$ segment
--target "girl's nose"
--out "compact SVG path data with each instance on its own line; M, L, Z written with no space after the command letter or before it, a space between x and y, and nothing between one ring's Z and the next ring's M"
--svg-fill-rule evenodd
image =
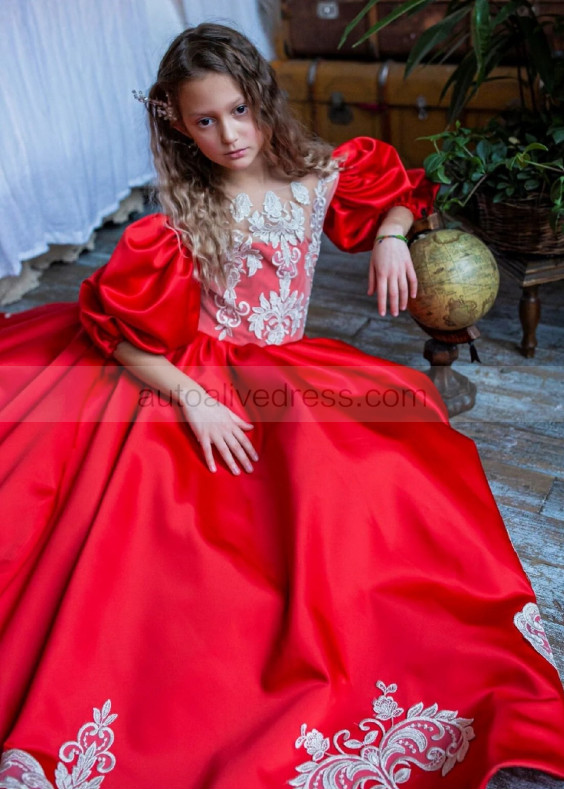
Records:
M221 131L222 141L226 144L231 144L237 140L236 126L232 118L225 120L221 123Z

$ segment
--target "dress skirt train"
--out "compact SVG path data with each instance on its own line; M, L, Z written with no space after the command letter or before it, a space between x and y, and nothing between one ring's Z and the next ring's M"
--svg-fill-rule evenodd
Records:
M442 401L425 375L364 354L338 341L305 339L279 346L235 345L198 332L190 345L173 353L173 361L255 425L250 436L260 456L253 473L234 476L222 465L211 475L190 429L167 393L153 393L95 348L79 323L76 305L54 305L3 319L0 348L5 371L0 388L3 439L0 472L4 487L1 551L0 729L5 742L0 774L2 787L479 787L500 767L521 764L564 775L564 707L562 690L531 589L495 505L473 443L449 427Z

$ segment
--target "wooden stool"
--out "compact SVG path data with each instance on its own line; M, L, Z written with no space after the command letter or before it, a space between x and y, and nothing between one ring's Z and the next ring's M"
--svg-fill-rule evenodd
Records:
M414 318L414 320L431 338L425 342L423 354L424 358L429 361L431 366L426 373L437 388L446 405L449 417L474 408L477 389L475 384L466 377L452 368L452 364L458 359L458 344L470 344L481 335L475 324L457 331L442 331L426 327ZM471 354L472 360L479 360L475 349Z
M519 316L523 332L521 343L519 349L523 356L530 358L534 356L537 344L536 331L540 319L541 305L539 295L539 286L546 283L557 281L564 278L564 255L538 255L502 250L496 247L494 243L484 235L479 226L470 217L464 216L460 218L465 229L483 239L490 247L500 268L520 284L522 290L522 294L519 305Z
M494 249L494 254L500 267L514 279L518 282L522 289L522 294L519 305L519 316L523 331L520 349L523 356L530 358L534 356L537 344L536 331L540 318L541 306L539 295L539 286L545 283L554 282L564 278L564 256L554 256L550 257L502 252Z

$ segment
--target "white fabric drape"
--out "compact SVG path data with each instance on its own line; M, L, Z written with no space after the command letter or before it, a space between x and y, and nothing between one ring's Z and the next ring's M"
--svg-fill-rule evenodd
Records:
M274 14L274 0L270 0L265 6L265 0L200 0L182 0L186 22L191 26L206 22L216 22L234 27L246 35L255 45L264 57L271 60L274 56L274 48L269 31L271 27L267 9L271 9Z
M154 80L159 61L170 42L186 26L209 20L231 25L248 35L267 59L274 55L265 10L277 0L143 0L0 0L0 240L0 277L20 274L22 261L41 255L53 244L84 245L103 218L113 213L133 187L149 183L154 175L149 148L146 112L131 96L132 89L146 90Z
M45 252L50 244L83 244L105 216L113 212L132 187L148 183L153 177L148 141L146 110L131 97L132 88L146 89L154 79L159 60L170 40L183 28L181 20L171 0L95 0L1 0L0 5L0 119L0 276L19 274L22 261Z

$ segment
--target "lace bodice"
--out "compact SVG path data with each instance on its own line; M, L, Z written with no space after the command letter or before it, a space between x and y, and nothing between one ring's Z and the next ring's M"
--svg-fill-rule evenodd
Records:
M227 284L205 292L198 280L196 263L165 213L150 214L128 225L109 261L83 282L79 297L81 323L97 347L109 357L123 339L152 354L168 354L191 344L199 330L221 343L276 345L299 340L303 335L315 264L318 256L322 230L339 249L349 252L371 251L382 220L393 205L406 205L417 218L432 210L436 188L424 178L424 170L406 172L393 148L380 141L360 137L334 149L337 171L320 180L313 174L268 193L257 189L235 197L232 204L234 237L226 262Z
M303 337L315 265L319 254L324 218L338 178L336 172L327 177L308 182L295 181L282 191L267 191L255 204L247 193L239 193L232 202L231 211L235 225L233 243L226 260L226 286L202 292L199 330L219 339L238 344L250 342L262 345L280 345Z

